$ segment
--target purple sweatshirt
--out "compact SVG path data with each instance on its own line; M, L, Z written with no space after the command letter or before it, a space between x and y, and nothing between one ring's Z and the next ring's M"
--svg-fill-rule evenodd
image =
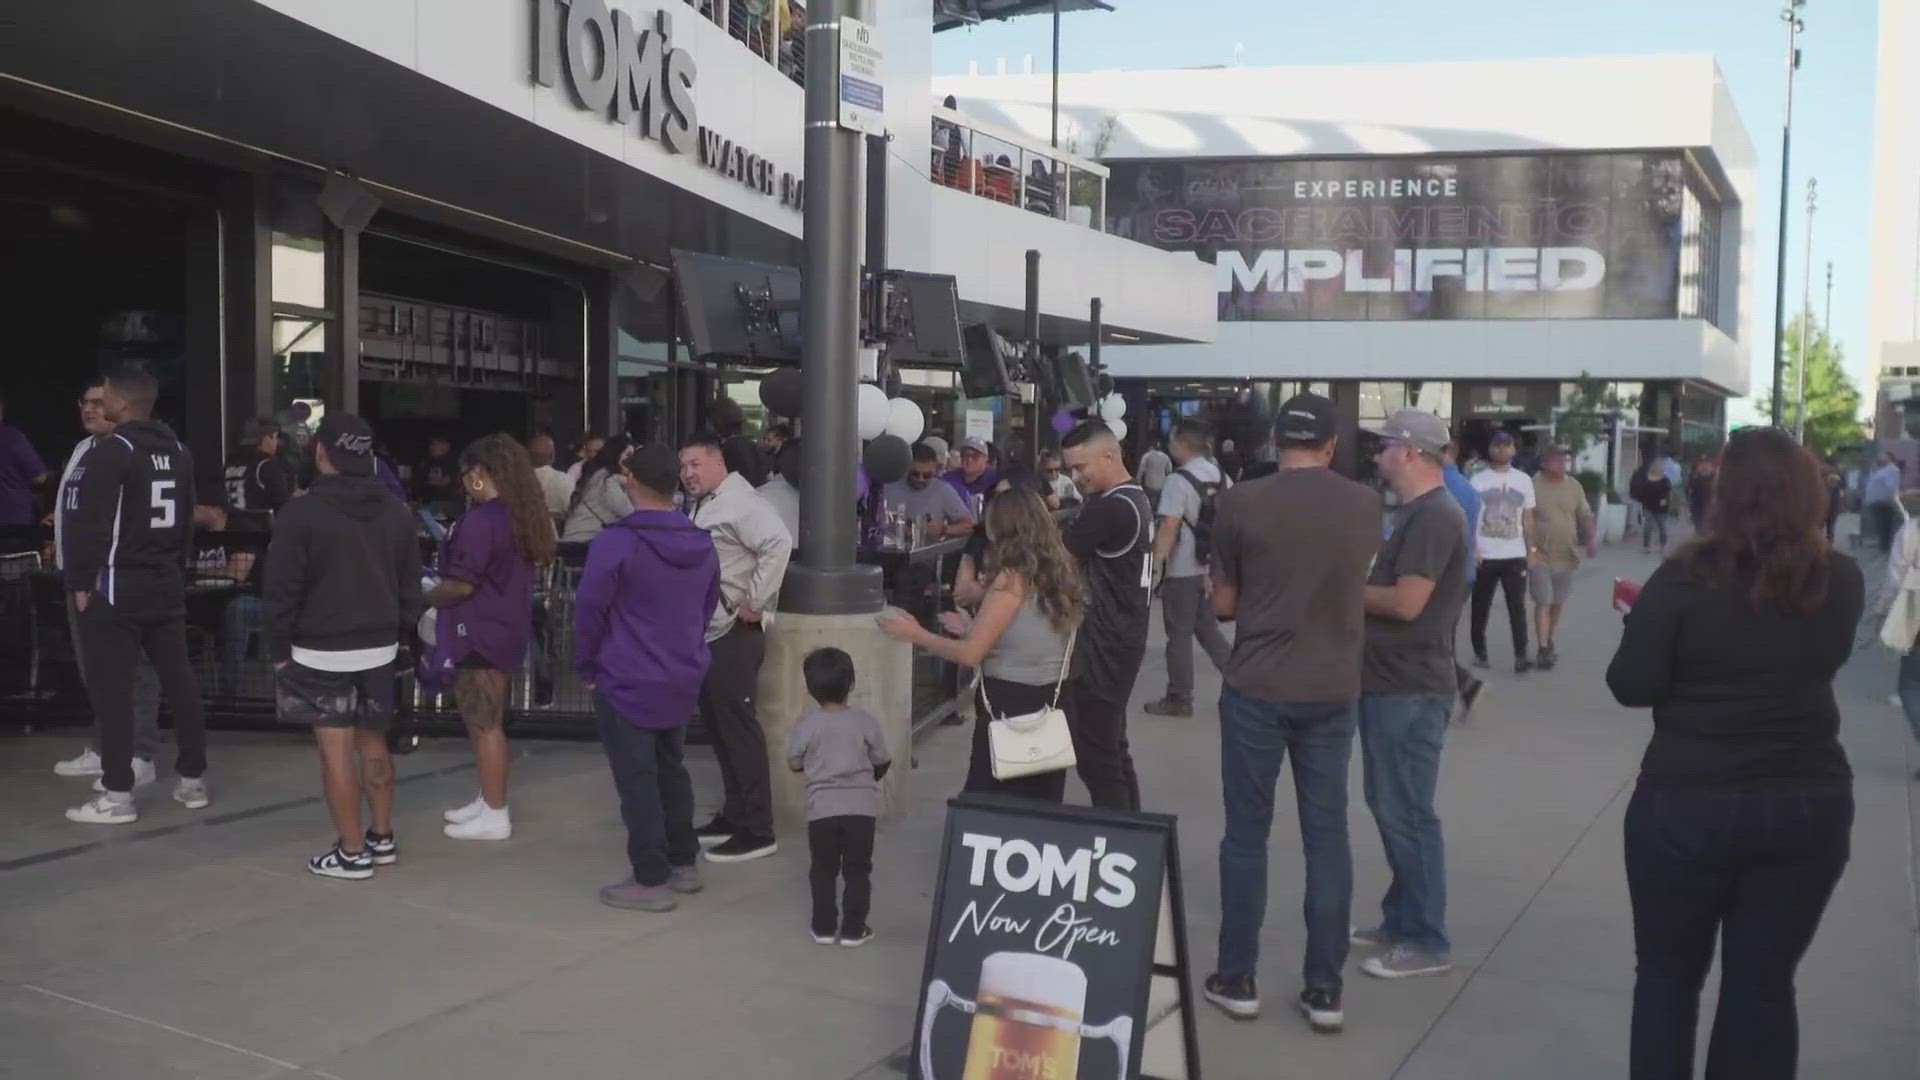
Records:
M575 672L583 682L591 683L617 714L644 730L670 730L688 724L711 660L705 634L720 597L720 563L710 535L678 512L640 509L605 528L589 545L587 563L577 588L575 622Z
M523 665L532 635L533 568L514 541L511 515L504 502L498 499L476 505L456 523L441 553L438 569L443 576L466 583L474 588L469 598L437 612L433 671L439 677L450 677L464 659L472 655L505 672L517 672Z

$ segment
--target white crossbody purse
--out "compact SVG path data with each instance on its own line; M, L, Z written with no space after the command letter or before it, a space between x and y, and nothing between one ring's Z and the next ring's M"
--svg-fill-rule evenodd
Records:
M1059 707L1061 690L1070 666L1078 628L1069 635L1061 669L1050 704L1039 711L1012 717L998 716L989 722L988 731L992 773L996 780L1007 780L1070 768L1077 763L1066 715ZM983 678L981 684L981 696L990 717L995 713L987 697Z

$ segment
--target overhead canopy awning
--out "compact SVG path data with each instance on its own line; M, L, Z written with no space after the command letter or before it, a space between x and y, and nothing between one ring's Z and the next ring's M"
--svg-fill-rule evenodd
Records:
M1027 15L1050 14L1055 10L1055 0L934 0L933 26L935 33L969 26L982 22L1009 19ZM1113 6L1104 0L1058 0L1058 9L1063 13L1100 10L1111 11Z

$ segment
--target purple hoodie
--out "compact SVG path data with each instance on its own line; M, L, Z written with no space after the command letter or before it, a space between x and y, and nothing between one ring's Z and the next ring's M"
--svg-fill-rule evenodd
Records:
M577 588L575 622L575 670L581 681L591 683L619 715L642 729L669 730L689 723L711 660L705 633L720 597L720 563L710 535L676 511L638 510L607 527L589 544L587 563Z

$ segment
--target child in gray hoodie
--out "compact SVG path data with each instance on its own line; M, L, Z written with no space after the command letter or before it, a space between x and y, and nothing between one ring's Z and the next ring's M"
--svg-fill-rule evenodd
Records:
M870 876L877 818L884 807L880 783L892 763L881 726L870 714L846 705L856 678L851 656L836 648L821 648L806 655L802 666L808 690L818 705L795 728L786 751L790 768L806 775L813 905L812 936L816 944L857 948L873 938L867 923L871 892ZM836 904L836 883L845 881L843 902Z

